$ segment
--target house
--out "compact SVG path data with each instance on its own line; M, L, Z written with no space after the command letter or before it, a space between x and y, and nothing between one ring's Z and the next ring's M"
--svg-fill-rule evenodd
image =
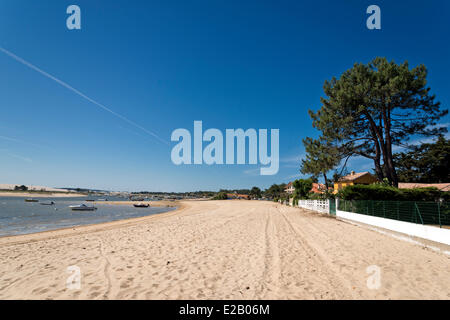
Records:
M249 195L233 193L227 193L227 198L230 199L243 199L250 200Z
M368 185L377 182L378 180L375 176L368 172L364 172L356 173L353 170L350 174L342 177L337 181L334 182L334 192L335 194L340 190L345 187L351 185L361 184Z
M295 189L292 182L290 182L286 185L285 190L285 192L288 194L293 194L295 190Z
M313 183L312 186L312 190L311 188L310 192L315 193L323 193L326 191L326 187L324 184L318 183ZM292 182L290 182L286 185L285 190L285 192L289 194L293 194L295 190L295 189Z
M326 192L326 188L325 184L317 183L313 183L312 188L310 192L314 193L321 194ZM329 189L332 189L330 186Z
M441 191L450 191L450 183L399 183L398 186L399 189L408 189L421 188L432 187L436 188Z

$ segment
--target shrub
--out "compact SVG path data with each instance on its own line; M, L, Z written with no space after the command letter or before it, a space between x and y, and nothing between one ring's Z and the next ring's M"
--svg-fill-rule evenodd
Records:
M308 195L308 199L315 200L321 200L334 199L335 197L335 196L332 192L316 193L310 192Z
M381 200L390 201L388 200L397 201L437 201L441 200L448 201L450 198L450 192L443 192L435 188L398 189L394 187L381 184L372 184L370 185L352 185L344 188L338 192L337 197L344 200Z
M312 185L313 183L311 179L298 179L293 182L293 185L295 189L295 196L299 198L300 199L306 199L308 198L308 194L312 188Z
M444 192L440 191L436 188L432 187L425 188L405 189L399 189L401 194L401 195L399 200L410 201L430 201L449 200L450 192Z
M217 195L213 197L212 200L227 200L228 198L226 193L224 192L218 192L220 193L216 194Z
M354 185L348 186L339 191L337 197L344 200L397 200L398 193L398 189L390 186L386 186L375 184L370 185Z

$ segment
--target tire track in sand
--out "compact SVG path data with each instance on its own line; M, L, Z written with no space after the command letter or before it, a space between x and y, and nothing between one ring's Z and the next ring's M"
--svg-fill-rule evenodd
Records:
M331 286L332 292L329 292L337 298L341 299L350 297L354 298L353 291L349 290L350 286L348 282L343 279L339 273L339 271L332 267L328 261L322 257L320 253L305 240L306 238L292 223L286 216L284 210L279 210L279 211L283 219L294 236L297 243L301 246L308 256L305 260L311 269L316 270L317 268L319 272L315 272L316 275L321 274L326 278ZM323 298L330 298L329 296Z
M105 293L103 294L103 298L108 299L111 291L112 286L111 273L110 271L111 265L110 261L107 256L104 250L104 246L103 241L99 237L100 247L99 245L100 253L101 257L103 258L104 262L103 272L106 284L107 284L107 288Z
M278 237L276 227L272 220L271 214L268 209L266 213L265 238L265 248L264 265L265 265L259 292L255 292L254 298L275 299L278 297L280 277L280 261Z

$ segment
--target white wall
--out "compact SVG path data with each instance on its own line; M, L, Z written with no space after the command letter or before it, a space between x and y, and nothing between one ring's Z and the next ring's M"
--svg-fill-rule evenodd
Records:
M418 224L372 216L337 210L336 216L340 218L351 220L379 227L398 232L445 244L450 245L450 229L447 229Z

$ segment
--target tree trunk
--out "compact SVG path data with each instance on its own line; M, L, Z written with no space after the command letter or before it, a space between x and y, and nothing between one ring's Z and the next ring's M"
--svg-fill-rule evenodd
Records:
M376 127L376 125L372 118L367 112L366 115L369 121L371 134L374 141L375 147L375 158L373 159L375 167L375 171L378 178L381 182L385 178L385 174L384 173L380 162L381 156L382 151L381 153L380 143L382 143L382 137L381 137L379 132Z
M377 178L381 181L383 181L384 177L385 177L380 163L380 158L376 159L374 159L375 171Z
M391 185L398 188L398 178L393 161L392 152L392 142L390 133L391 125L390 121L391 121L390 117L389 106L385 106L382 113L384 125L385 143L383 154L384 156L384 162L389 178Z
M326 182L324 182L326 189L327 193L328 191L328 182L327 177L325 172L323 172L324 181Z

